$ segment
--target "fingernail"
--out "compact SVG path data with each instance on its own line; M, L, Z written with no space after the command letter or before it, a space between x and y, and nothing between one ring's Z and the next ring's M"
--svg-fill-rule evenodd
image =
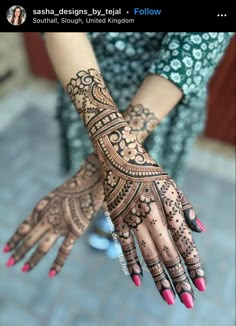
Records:
M206 232L206 229L200 220L197 218L196 221L197 225L198 225L202 232Z
M56 275L56 271L55 270L51 270L49 273L49 277L51 277L51 278L55 276Z
M6 244L3 250L4 253L6 253L10 251L10 249L9 245Z
M7 267L9 267L15 264L15 261L13 257L10 257L6 264Z
M136 286L139 287L141 284L141 280L139 276L137 275L133 275L132 278L133 281Z
M162 291L162 294L165 300L168 304L169 305L171 305L175 303L173 291L169 289L165 289L167 290Z
M200 277L202 278L196 278L194 281L195 286L196 286L199 291L205 291L206 289L205 281L204 278Z
M193 298L191 294L186 292L182 293L180 296L181 300L188 309L191 308L193 308L194 304L193 302Z
M27 272L30 268L29 264L25 264L22 269L22 272Z

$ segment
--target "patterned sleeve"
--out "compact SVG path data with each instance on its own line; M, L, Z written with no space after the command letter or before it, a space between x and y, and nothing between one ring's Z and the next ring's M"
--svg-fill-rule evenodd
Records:
M224 32L216 33L203 33L171 32L166 34L162 42L162 47L157 57L152 64L149 70L150 73L158 74L159 75L170 80L178 86L183 92L186 95L197 92L199 88L206 87L207 83L223 55L226 48L230 40L234 33L222 33Z

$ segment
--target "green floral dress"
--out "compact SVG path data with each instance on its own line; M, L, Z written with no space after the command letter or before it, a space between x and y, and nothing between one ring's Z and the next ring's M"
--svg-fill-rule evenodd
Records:
M143 79L149 74L158 74L172 81L183 91L184 95L181 101L153 132L146 141L144 145L146 149L150 154L174 179L178 184L182 183L183 176L187 155L197 135L203 131L206 113L207 85L229 42L234 33L208 33L168 32L152 33L115 32L111 33L88 33L104 78L113 98L121 111L125 110ZM57 117L60 123L61 137L63 152L63 167L67 170L77 171L82 162L93 149L92 145L82 121L60 85L57 112Z

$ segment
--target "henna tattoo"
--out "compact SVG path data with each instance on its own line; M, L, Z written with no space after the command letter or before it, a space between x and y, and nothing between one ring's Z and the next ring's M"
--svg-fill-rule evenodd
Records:
M91 155L76 175L63 185L55 190L39 202L28 221L16 233L12 239L13 246L25 235L24 230L37 224L34 234L30 231L23 244L16 251L14 257L16 261L21 259L28 250L44 233L48 232L46 237L28 263L30 269L37 264L58 236L62 235L66 237L53 265L53 270L58 273L73 247L75 241L86 228L102 204L104 197L102 183L104 179L104 192L110 214L120 238L131 276L137 274L143 274L137 255L131 229L136 233L139 228L141 237L143 224L149 228L149 233L152 237L156 234L162 235L159 231L165 231L168 226L172 234L173 239L186 263L190 276L194 280L204 275L196 248L183 219L183 209L186 216L193 221L196 217L192 218L193 210L190 204L184 198L174 183L167 174L146 152L140 144L158 124L158 119L146 108L141 105L130 106L123 117L118 111L99 73L92 69L87 71L81 71L68 83L67 90L78 111L81 115L94 145L96 153ZM178 293L188 292L192 294L192 290L184 271L180 257L172 259L177 254L167 247L164 235L161 239L163 244L160 251L161 256L146 262L160 291L171 288L171 282L166 278L161 257L166 266ZM145 239L142 239L141 244L147 254L146 258L150 256ZM158 210L160 218L156 219L154 214L153 207ZM101 173L96 155L97 154L103 169ZM130 123L129 127L124 118Z
M204 277L204 271L201 265L201 261L199 255L197 254L192 258L186 259L186 263L189 274L192 280L194 281L195 279Z
M101 174L98 160L95 153L85 162L85 168L82 167L78 173L55 191L49 194L37 204L33 212L27 220L23 222L9 241L8 244L9 249L15 248L20 241L28 234L33 227L38 224L42 227L46 224L50 224L54 234L66 234L65 228L58 229L59 224L66 221L78 236L86 229L87 225L95 214L103 200L101 191L97 190L99 186L95 179ZM145 135L145 129L148 125L150 133L152 125L154 129L154 121L158 121L150 111L140 104L136 106L130 106L122 115L130 121L133 121L132 126L139 140L140 135ZM117 181L117 177L111 172L108 174L106 190L109 192L109 185L114 186ZM96 114L100 112L99 108L85 108L89 114ZM123 232L119 235L125 239L129 239L130 233L129 228L127 233ZM33 256L33 261L28 261L31 270L35 265ZM34 235L29 235L25 238L28 242L33 239ZM52 238L52 232L47 238L47 244ZM137 123L137 119L143 121L142 125ZM123 186L129 188L128 182ZM88 179L95 178L93 183ZM102 188L102 179L99 180ZM123 195L126 194L124 190ZM54 204L54 210L52 207Z
M130 237L130 240L131 242L122 246L122 249L127 262L127 265L129 273L132 279L133 274L134 275L141 275L142 277L142 269L140 264L138 258L136 250L134 241Z
M130 230L127 224L122 221L118 223L116 223L115 227L116 231L121 239L123 238L124 239L129 239L130 237Z
M194 296L193 292L184 270L180 257L175 257L177 258L165 262L165 265L167 269L169 274L171 277L176 290L179 296L184 292L188 292L193 296Z
M87 227L90 221L95 215L101 206L104 197L102 185L102 175L99 168L99 164L95 155L91 154L87 160L86 160L77 174L61 186L55 190L39 203L33 213L39 215L39 217L44 216L48 222L56 232L56 228L61 227L66 235L68 227L72 231L77 238Z
M131 126L124 120L113 102L100 74L92 69L86 71L77 72L77 78L71 80L67 87L68 92L82 117L86 126L101 164L104 171L104 185L105 199L113 222L123 242L123 248L130 240L130 229L137 230L138 226L145 224L149 220L149 226L156 227L156 221L152 212L154 205L158 209L161 219L160 227L165 228L167 224L179 249L186 262L196 253L195 245L187 231L187 226L183 219L182 198L175 185L166 173L148 154L141 145L139 141L143 141L158 123L158 119L150 115L149 111L141 106L130 106L126 113L132 112L127 119ZM163 237L163 249L161 254L165 258L164 262L175 285L178 294L185 292L192 293L191 287L186 276L180 257L178 257L176 262L172 263L171 257L176 256L177 252L171 252ZM90 108L98 108L97 111ZM167 256L169 260L165 261ZM139 136L136 135L135 130Z
M157 219L153 219L149 222L154 225L157 223Z
M138 104L134 105L130 105L123 115L124 119L126 120L129 125L130 128L136 133L138 141L141 143L145 142L144 141L149 135L157 126L160 122L158 118L155 116L153 112L146 108L141 104Z
M70 179L61 186L50 193L37 204L29 218L21 224L8 243L10 249L15 248L18 243L24 238L23 242L15 251L12 257L16 262L23 258L29 249L45 234L45 238L41 241L38 248L27 262L27 270L32 269L42 258L47 251L48 251L59 236L65 236L67 240L63 244L62 250L59 250L59 255L54 265L55 271L59 271L69 253L72 248L71 239L73 239L73 245L76 238L80 236L88 226L92 218L94 217L101 206L104 199L104 193L102 183L103 177L96 154L91 154L84 163L79 171ZM70 242L69 246L70 250L68 250L68 243Z
M160 257L156 257L149 259L145 259L145 262L152 276L157 287L161 294L161 296L164 290L172 289L171 283L170 282L167 278L165 272L164 266L162 262Z
M164 245L163 249L164 253L165 251L168 255L169 249L168 247Z
M146 247L146 243L143 239L141 242L141 245L144 247Z

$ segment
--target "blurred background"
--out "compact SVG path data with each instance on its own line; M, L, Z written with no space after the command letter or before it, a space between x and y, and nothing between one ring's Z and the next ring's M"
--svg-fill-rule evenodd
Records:
M207 290L204 294L196 291L195 309L188 310L177 300L175 306L167 306L159 295L149 274L145 271L142 287L137 289L123 273L118 259L111 260L102 252L94 251L89 247L86 234L78 241L60 275L50 280L47 275L56 254L59 244L56 245L37 267L30 273L21 273L22 262L11 268L4 267L8 256L0 252L0 326L15 326L20 325L35 326L132 325L142 325L177 326L181 325L202 326L234 326L235 318L235 94L235 36L229 46L209 85L208 118L204 133L196 142L192 150L185 179L183 190L187 195L207 229L207 233L194 235L206 270L207 278ZM0 244L2 248L15 229L31 211L38 200L69 177L61 173L58 123L55 119L55 110L57 98L56 78L50 65L41 37L35 33L0 33L0 214L1 218L0 233Z

